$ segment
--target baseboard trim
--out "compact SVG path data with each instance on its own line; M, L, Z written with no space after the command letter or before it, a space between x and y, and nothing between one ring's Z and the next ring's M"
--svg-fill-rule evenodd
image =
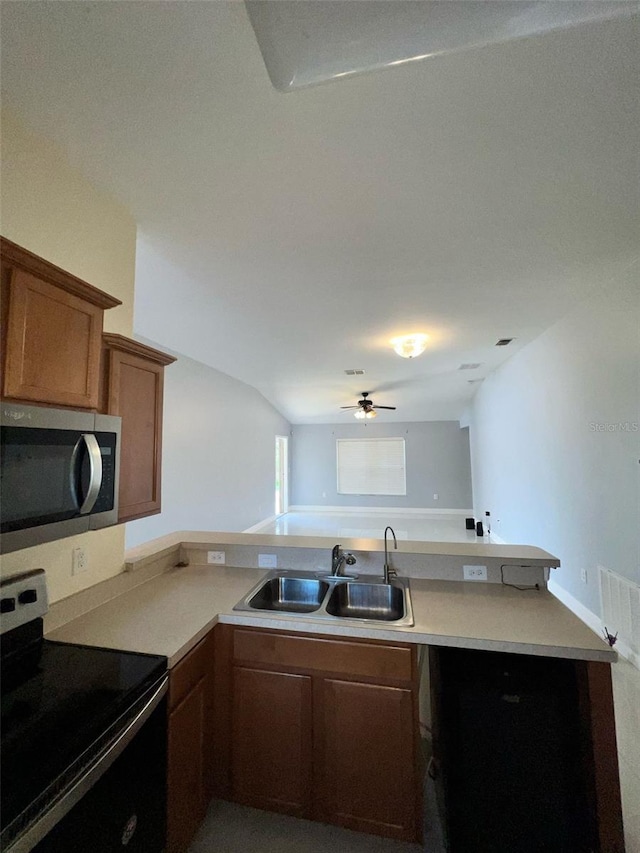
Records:
M599 616L598 616L562 587L557 582L550 580L547 585L548 590L600 637L603 637L604 626ZM640 658L627 644L619 640L614 647L616 651L638 669L640 670Z
M244 533L252 533L257 532L275 521L279 516L275 515L265 519L242 531Z
M402 515L411 514L429 516L452 515L473 516L473 509L433 508L380 507L353 506L301 505L293 505L289 507L289 512L298 512L344 514L380 514L389 515L398 514Z

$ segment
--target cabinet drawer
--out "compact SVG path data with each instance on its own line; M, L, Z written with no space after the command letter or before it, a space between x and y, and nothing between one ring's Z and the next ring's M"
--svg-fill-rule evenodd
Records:
M411 646L339 640L305 636L238 629L234 630L233 654L235 660L278 667L282 666L306 670L348 674L355 676L411 681L413 672L413 656Z
M209 634L171 670L169 689L169 710L174 709L197 684L213 666L213 644Z

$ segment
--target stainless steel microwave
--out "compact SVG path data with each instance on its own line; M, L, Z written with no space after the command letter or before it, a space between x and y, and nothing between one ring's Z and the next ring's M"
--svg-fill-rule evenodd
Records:
M91 413L2 403L0 410L0 552L5 553L117 523L121 424L121 418Z

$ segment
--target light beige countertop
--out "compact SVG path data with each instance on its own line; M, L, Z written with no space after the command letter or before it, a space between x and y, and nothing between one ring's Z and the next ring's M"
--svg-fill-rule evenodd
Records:
M336 541L334 537L314 536L287 536L268 534L216 531L177 531L127 550L126 566L129 571L135 571L138 566L156 558L164 552L170 552L178 546L185 545L195 549L213 548L226 545L233 546L255 546L263 548L290 548L331 550ZM408 554L435 557L458 557L479 560L483 558L499 560L505 563L522 563L549 568L560 566L560 559L540 548L528 545L506 545L491 544L481 539L475 542L446 542L399 540L397 554ZM384 552L384 540L367 538L343 538L341 540L342 550ZM383 528L381 523L381 538Z
M410 582L415 626L402 628L353 620L317 620L304 616L265 612L235 612L232 608L266 572L258 569L193 565L185 568L174 568L147 581L47 634L47 639L166 655L172 668L218 622L347 637L373 638L430 645L440 645L588 660L615 661L617 654L547 590L521 591L494 583L470 583L412 578Z

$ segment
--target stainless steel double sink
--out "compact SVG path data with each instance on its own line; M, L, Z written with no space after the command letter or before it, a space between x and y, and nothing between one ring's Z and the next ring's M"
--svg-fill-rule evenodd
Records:
M267 611L281 613L289 613L308 618L335 621L354 620L381 623L391 623L397 626L413 626L413 615L408 580L395 578L391 583L375 582L375 578L351 578L290 571L270 572L232 609L239 611Z

